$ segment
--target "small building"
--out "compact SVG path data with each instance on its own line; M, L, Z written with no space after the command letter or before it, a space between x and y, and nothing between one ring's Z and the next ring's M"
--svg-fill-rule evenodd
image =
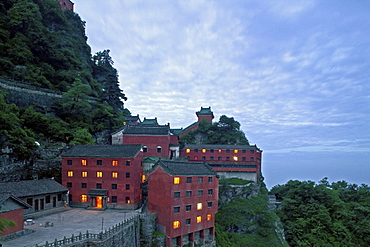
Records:
M182 246L188 244L195 244L203 246L214 246L215 225L215 221L214 217L218 210L218 178L215 173L206 163L181 162L160 160L155 164L148 177L148 213L157 213L157 230L166 235L166 246Z
M68 9L69 10L74 11L74 3L69 0L56 0L60 3L62 11L64 11Z
M0 191L9 193L14 196L31 206L31 208L24 210L24 214L32 213L64 206L64 202L66 201L67 197L68 189L53 179L42 179L40 180L27 180L15 182L8 182L0 183Z
M234 177L257 182L261 174L261 165L262 151L255 145L219 145L197 144L188 144L181 150L180 157L187 157L190 162L207 162L220 177L228 178L232 178Z
M0 219L4 219L13 221L15 224L15 226L7 228L2 232L0 232L0 236L3 236L14 233L24 230L24 221L23 210L31 208L31 206L18 198L14 196L9 193L6 193L0 192Z
M142 194L141 183L142 185L143 174L141 145L136 144L134 145L75 145L62 156L62 184L70 189L69 200L70 206L83 207L91 209L122 208L123 209L137 209L141 204Z
M201 121L205 121L208 123L212 123L213 118L214 120L214 115L212 111L211 112L211 107L205 108L206 107L201 107L201 110L197 112L196 113L197 119L198 117L197 122L195 122L183 129L171 129L172 133L177 134L175 135L181 136L186 134L197 129L198 128Z
M111 134L112 140L112 144L114 145L141 144L143 149L144 156L170 158L170 159L175 158L179 156L179 147L178 136L171 133L169 124L165 125L159 125L156 118L154 119L148 119L144 118L144 122L136 121L137 124L127 124Z

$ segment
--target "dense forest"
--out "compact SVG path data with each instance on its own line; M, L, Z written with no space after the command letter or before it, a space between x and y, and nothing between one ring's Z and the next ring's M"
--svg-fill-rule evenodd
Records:
M370 246L370 187L364 184L360 185L352 184L342 181L334 182L330 184L326 177L317 183L310 181L302 181L292 180L283 185L278 185L272 188L271 193L274 193L281 202L281 208L276 212L283 223L285 232L286 239L290 246Z
M92 55L85 33L85 24L76 13L68 10L63 12L58 2L54 0L6 0L0 2L0 78L7 80L62 92L63 96L61 100L56 100L49 110L38 106L31 106L25 109L16 106L7 101L6 93L0 91L0 150L6 147L12 150L17 159L26 160L30 158L37 147L36 143L61 142L68 144L85 144L94 142L94 136L103 131L111 131L121 126L124 119L130 112L124 108L123 101L127 99L125 95L119 87L118 75L108 49Z

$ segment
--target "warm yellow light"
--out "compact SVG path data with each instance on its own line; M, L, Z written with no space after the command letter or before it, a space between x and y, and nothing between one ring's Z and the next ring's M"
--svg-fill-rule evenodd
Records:
M112 172L112 178L118 178L118 172Z
M202 203L197 203L197 210L201 210L202 208Z
M83 171L82 173L82 177L87 177L87 171Z
M73 171L68 171L68 177L73 177Z
M112 162L112 166L118 166L118 161L117 160L113 160Z
M86 166L87 164L87 160L81 160L81 165Z
M146 180L146 175L142 175L142 182L143 184Z
M207 221L210 221L212 218L212 214L207 214Z
M235 148L234 153L238 153L238 150L236 149Z
M190 153L191 151L191 149L187 148L186 151L186 153Z
M87 195L81 195L81 202L87 202L87 197L88 199Z
M221 153L223 151L220 149L218 149L218 153Z
M180 184L180 177L174 177L174 184Z
M197 216L196 221L197 223L201 223L202 221L202 216Z
M202 149L202 153L206 153L206 149Z
M173 228L175 229L180 227L180 221L174 221L173 224Z
M127 203L130 204L132 202L129 200L127 200Z
M238 157L236 156L234 156L233 159L234 161L238 161Z
M102 177L102 172L97 172L96 175L98 177Z

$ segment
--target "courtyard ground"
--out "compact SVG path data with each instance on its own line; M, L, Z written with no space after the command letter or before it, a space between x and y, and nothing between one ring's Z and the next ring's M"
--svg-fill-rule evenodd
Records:
M87 229L91 233L100 233L101 231L112 227L121 222L132 217L137 214L137 211L110 210L98 211L74 208L66 211L34 219L35 223L36 224L25 226L25 229L36 230L32 233L6 242L1 242L3 247L28 247L44 244L48 241L49 243L54 241L56 239L60 240L64 238L64 236L68 238L72 236L72 234L77 235L80 233L86 233ZM46 227L44 226L46 222L52 223L52 227Z

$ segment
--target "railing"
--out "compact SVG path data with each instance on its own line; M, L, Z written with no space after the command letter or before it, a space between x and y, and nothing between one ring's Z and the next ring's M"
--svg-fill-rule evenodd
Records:
M125 229L128 229L134 231L135 229L135 223L139 221L140 215L137 215L120 223L111 228L100 233L91 233L87 231L84 235L81 231L78 235L71 234L73 235L69 238L65 237L63 239L59 240L55 239L55 241L51 242L46 241L46 243L42 245L33 245L36 247L59 247L67 245L80 243L86 241L103 241L108 239Z

